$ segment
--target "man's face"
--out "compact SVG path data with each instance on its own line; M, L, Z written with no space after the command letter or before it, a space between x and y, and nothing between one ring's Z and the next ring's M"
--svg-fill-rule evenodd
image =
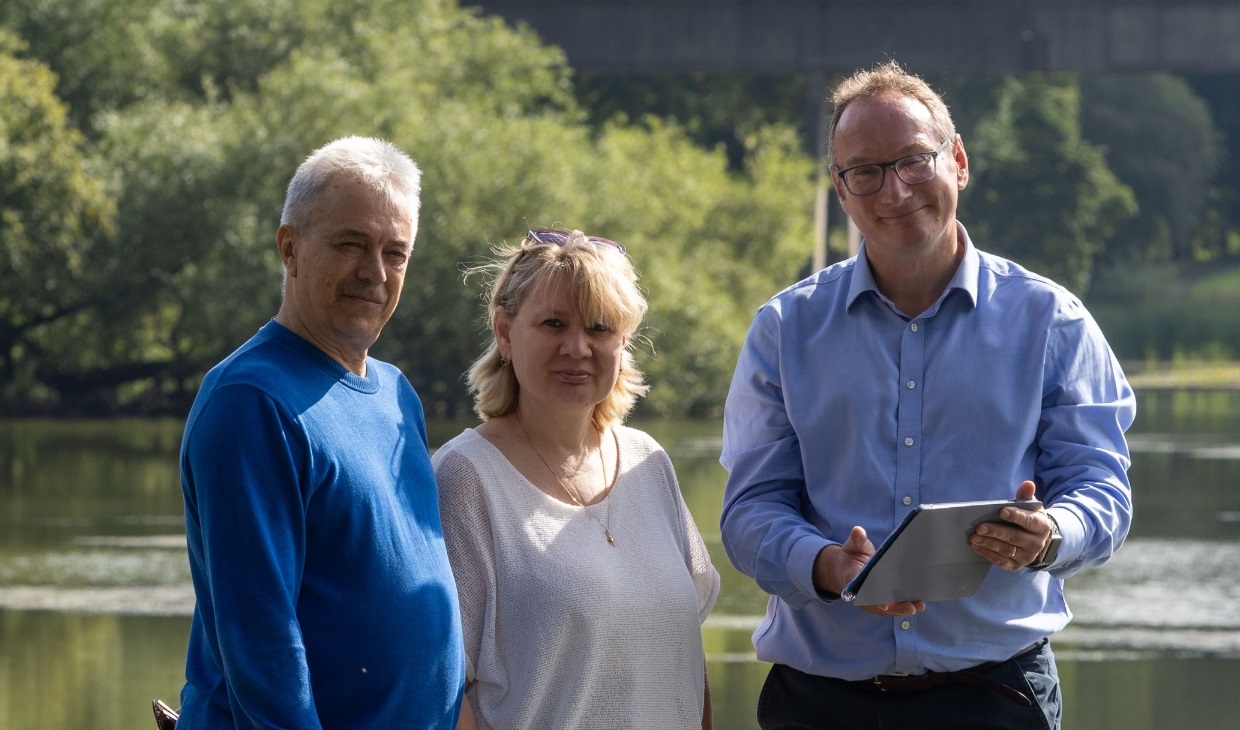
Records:
M398 304L415 233L411 213L401 205L391 203L360 182L344 179L334 182L323 197L310 225L303 231L282 225L277 236L280 253L286 268L285 297L278 320L344 365L360 364Z
M957 200L968 179L967 159L962 142L953 139L939 154L935 163L935 176L927 182L911 185L904 183L890 165L883 168L884 180L879 191L863 196L852 195L833 169L833 181L842 206L866 239L867 250L878 257L919 256L955 242L955 220ZM930 111L920 102L902 95L888 94L875 98L859 99L851 103L841 115L835 131L835 166L844 170L859 165L891 162L904 157L937 150L944 141L934 127Z

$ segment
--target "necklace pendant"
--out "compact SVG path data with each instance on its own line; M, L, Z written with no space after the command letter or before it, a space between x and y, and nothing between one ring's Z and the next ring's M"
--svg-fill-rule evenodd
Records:
M615 546L615 540L609 531L605 530L606 537L610 545Z

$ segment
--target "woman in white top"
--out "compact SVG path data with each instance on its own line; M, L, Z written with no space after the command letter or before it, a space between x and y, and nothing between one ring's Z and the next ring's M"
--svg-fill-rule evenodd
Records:
M682 498L669 456L649 435L621 424L646 387L628 349L647 308L632 265L619 243L574 232L537 228L488 269L495 273L488 309L493 341L468 374L482 424L457 436L434 454L445 539L459 591L467 658L467 689L459 728L586 728L666 730L712 726L700 627L718 595L719 578Z

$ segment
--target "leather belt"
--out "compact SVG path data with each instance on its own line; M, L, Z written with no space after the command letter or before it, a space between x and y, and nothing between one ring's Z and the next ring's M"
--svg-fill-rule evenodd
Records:
M1007 660L995 662L987 662L967 669L949 672L928 672L916 675L880 675L868 680L853 681L848 684L872 687L884 692L901 693L917 692L949 685L967 684L983 688L997 693L1015 703L1027 707L1033 706L1032 700L1024 693L1003 683L985 676L981 673L1007 663L1028 653L1039 650L1047 640L1043 639L1022 650Z

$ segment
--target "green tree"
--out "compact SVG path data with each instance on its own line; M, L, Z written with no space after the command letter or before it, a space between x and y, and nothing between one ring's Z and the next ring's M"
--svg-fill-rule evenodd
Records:
M6 0L0 7L0 22L27 42L31 54L53 70L58 77L56 93L68 106L73 125L89 136L93 136L90 120L98 111L123 107L142 98L166 96L176 91L176 80L161 44L164 28L175 26L165 12L181 4L158 0Z
M254 91L260 78L306 40L307 26L317 22L321 26L327 13L341 13L327 4L289 0L193 0L7 0L0 8L0 25L8 26L28 43L32 54L46 63L58 76L57 94L69 104L71 118L80 131L94 138L97 115L145 101L182 101L227 98L237 91Z
M600 127L619 118L638 119L652 115L684 127L697 145L710 149L722 145L726 151L731 169L743 169L749 148L746 138L753 132L773 123L801 129L807 112L806 78L799 74L738 74L695 73L689 74L578 74L575 78L576 93L587 111L592 124Z
M1220 151L1218 169L1215 178L1216 187L1211 193L1212 202L1205 214L1207 219L1203 244L1207 250L1235 260L1240 254L1240 108L1233 102L1240 94L1240 75L1201 74L1186 76L1196 94L1206 101L1220 139Z
M752 308L789 281L809 250L810 168L793 129L757 125L745 135L745 166L733 171L722 151L701 149L682 125L652 119L588 125L561 50L541 44L533 34L443 0L381 0L346 9L324 0L300 3L209 0L191 4L151 0L151 42L149 93L82 98L101 171L116 202L117 234L100 243L87 276L110 295L51 327L40 370L46 388L82 405L182 409L205 368L249 336L278 307L280 270L273 243L284 186L308 151L344 133L384 136L410 152L425 170L421 225L404 299L374 353L403 367L434 413L459 413L469 405L461 375L481 345L480 281L462 282L462 267L487 257L496 245L516 242L533 224L575 227L623 240L644 276L653 309L643 363L654 387L645 407L659 413L706 413L719 409ZM216 27L265 51L249 61L209 51L195 39ZM100 49L102 84L136 89L115 77L128 67L109 56L127 52L121 43ZM99 9L88 0L75 0L84 12Z
M1118 178L1132 189L1140 214L1121 225L1107 254L1112 258L1142 261L1191 260L1203 252L1199 233L1211 197L1222 149L1208 107L1183 79L1167 74L1142 75L1088 75L1081 78L1081 124L1083 136L1103 149L1108 165ZM1217 233L1208 239L1222 240Z
M983 95L965 103L978 118L971 137L965 139L970 158L971 180L962 197L962 217L979 247L1010 258L1053 279L1082 296L1088 288L1095 259L1119 224L1136 213L1132 193L1108 168L1101 150L1081 137L1078 87L1075 77L1062 74L1035 74L1024 77L1008 77L972 90Z
M105 300L107 292L91 275L100 250L114 233L114 204L92 166L81 135L67 124L65 105L54 95L55 77L45 65L21 56L23 44L10 33L0 28L0 134L0 392L13 399L17 391L33 387L33 373L50 345L48 331L53 324L80 315Z
M97 148L108 161L112 188L118 202L118 236L114 248L95 273L114 293L106 310L96 311L100 319L72 335L71 343L57 357L61 370L79 373L143 373L144 396L159 402L158 394L165 393L174 405L185 405L201 372L273 314L279 299L279 265L274 253L274 230L278 222L280 190L259 188L241 174L246 168L236 160L243 152L241 140L255 135L256 129L238 121L234 110L224 105L148 101L103 116L100 125L105 132Z

